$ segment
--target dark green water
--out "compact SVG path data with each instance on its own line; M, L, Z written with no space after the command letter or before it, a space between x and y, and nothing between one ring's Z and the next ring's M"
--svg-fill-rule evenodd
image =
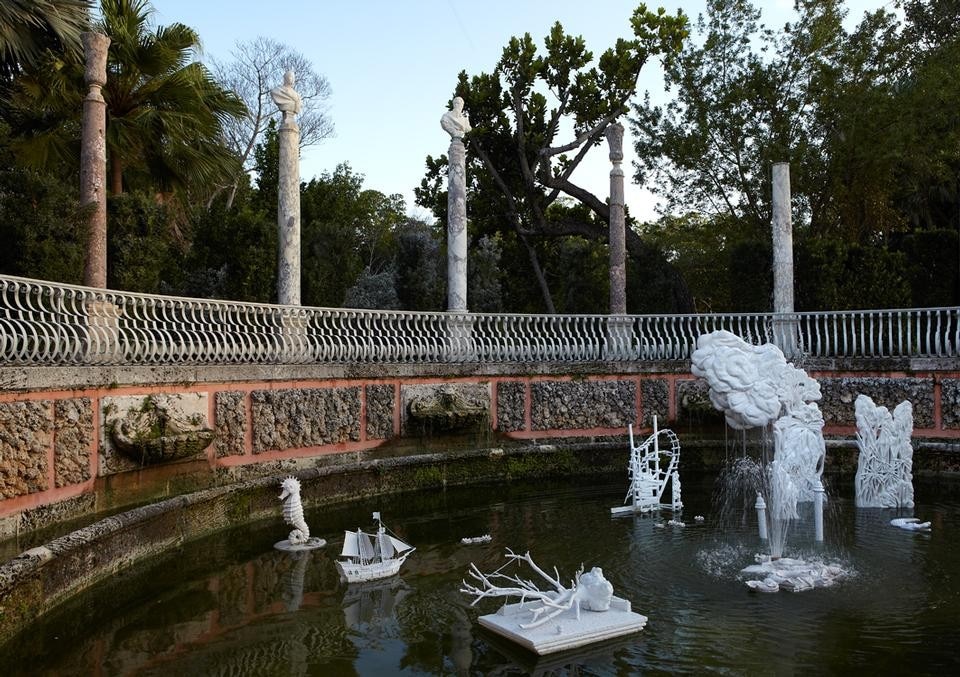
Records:
M68 604L0 649L0 675L200 675L607 674L705 673L775 675L806 674L958 674L960 660L960 484L918 485L916 516L934 522L931 534L913 534L888 525L895 511L855 509L845 482L830 500L825 547L814 548L807 528L793 529L786 555L827 555L856 572L836 587L799 593L750 593L736 574L760 549L750 516L740 525L718 525L711 520L712 478L683 477L686 529L655 526L672 516L610 518L609 509L623 500L625 479L550 482L458 489L381 499L306 515L313 534L329 539L328 548L298 557L272 549L289 529L278 520L223 533L127 571ZM471 560L486 572L501 566L504 547L530 552L545 569L556 566L565 580L581 565L602 567L616 592L650 620L643 633L581 651L538 659L481 631L475 617L498 608L492 599L476 608L457 590ZM344 530L370 524L370 511L381 510L386 524L418 548L396 578L350 588L339 582L333 564ZM492 534L490 545L460 546L460 537ZM696 514L707 516L702 526L692 523Z

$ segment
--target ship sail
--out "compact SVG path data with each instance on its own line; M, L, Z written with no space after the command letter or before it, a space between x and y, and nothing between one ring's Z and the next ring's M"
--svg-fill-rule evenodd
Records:
M359 556L364 560L371 560L375 555L373 544L368 534L358 531L356 535L358 541L359 551Z
M357 532L345 531L345 537L343 547L341 552L341 556L347 556L354 557L359 556L359 552Z
M391 541L394 548L398 554L402 554L405 551L410 550L414 547L398 539L391 536L387 536Z
M389 535L381 531L378 535L379 542L379 546L381 557L385 560L393 557L395 549Z

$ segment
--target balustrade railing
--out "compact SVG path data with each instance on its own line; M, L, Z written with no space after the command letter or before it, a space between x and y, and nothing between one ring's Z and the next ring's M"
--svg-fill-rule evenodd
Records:
M268 364L361 363L551 362L689 360L699 335L720 329L731 331L752 344L774 342L789 356L869 358L910 357L957 357L960 343L960 307L893 310L869 310L783 314L759 313L617 316L442 313L298 307L147 295L66 285L0 275L0 365L47 366L51 365Z

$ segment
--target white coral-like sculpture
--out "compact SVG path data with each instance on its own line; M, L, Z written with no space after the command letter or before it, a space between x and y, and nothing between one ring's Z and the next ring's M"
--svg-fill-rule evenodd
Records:
M913 507L912 463L913 451L911 441L913 426L912 404L908 401L901 402L891 414L886 407L878 406L866 395L860 394L855 401L855 416L857 424L857 442L859 453L855 482L856 490L856 503L858 507Z
M476 585L464 580L461 592L474 596L473 605L488 597L519 597L521 602L532 601L540 605L529 608L532 615L530 622L519 626L524 629L531 629L542 625L566 611L573 609L579 621L581 609L596 611L608 611L613 597L613 586L604 576L601 568L595 567L585 574L582 565L568 588L560 583L557 570L552 577L542 570L534 561L528 552L520 556L507 548L507 564L488 575L481 572L472 562L468 574L480 583ZM525 562L545 581L551 586L552 590L541 591L532 581L517 576L501 573L504 567L519 561Z

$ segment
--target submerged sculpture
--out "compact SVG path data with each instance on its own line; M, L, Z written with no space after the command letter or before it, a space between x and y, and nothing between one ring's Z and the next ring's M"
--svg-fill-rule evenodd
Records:
M474 544L484 544L488 543L492 541L492 536L489 534L485 534L480 536L474 537L465 537L461 538L461 544L467 545Z
M295 551L308 550L323 547L327 542L323 539L310 536L309 528L305 520L300 496L301 484L295 477L288 477L281 481L281 493L278 498L283 502L283 517L285 523L294 527L287 539L274 544L277 549L289 551Z
M507 564L489 574L484 574L471 562L469 574L479 585L464 581L461 591L475 598L471 605L490 597L519 597L521 602L502 606L498 613L481 616L478 620L481 625L542 655L599 641L641 630L646 625L647 618L631 611L630 602L613 596L613 585L604 576L601 568L595 567L585 573L582 566L569 586L562 585L556 569L553 577L541 569L528 553L520 556L507 548ZM531 580L501 572L507 565L524 561L551 589L542 590ZM601 613L581 615L582 610Z
M628 469L630 484L625 500L629 505L611 508L611 513L616 515L631 512L647 512L664 507L678 512L682 507L680 482L678 469L680 454L680 445L676 434L670 429L658 430L656 417L654 417L653 432L641 445L635 445L632 426L628 426L631 452ZM659 445L660 435L666 436L669 445L667 450L662 450ZM661 503L668 484L671 488L669 504ZM661 455L667 463L661 467Z
M350 583L377 580L397 574L401 566L408 556L414 552L414 547L389 534L381 521L379 512L373 512L373 518L378 524L377 532L372 534L358 530L354 532L346 531L340 558L335 563L343 581Z
M901 402L891 414L886 407L875 405L870 397L860 394L855 401L855 416L857 424L857 442L859 454L855 483L857 507L896 507L913 508L913 504L912 465L913 452L911 441L913 427L912 404L908 401Z
M744 568L741 573L761 577L745 581L750 590L761 592L777 592L781 590L796 592L822 587L829 587L848 574L840 564L817 561L807 561L785 557L774 559L768 556L757 555L755 564Z

